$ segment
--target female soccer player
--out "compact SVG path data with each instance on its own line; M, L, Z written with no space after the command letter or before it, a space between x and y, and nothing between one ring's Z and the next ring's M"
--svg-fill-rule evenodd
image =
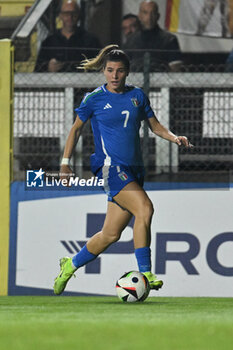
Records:
M149 100L140 88L126 85L126 78L129 74L130 64L127 55L116 45L108 45L95 58L83 61L83 70L103 70L107 83L85 95L80 107L76 109L77 116L68 136L61 165L61 172L67 179L72 172L69 166L69 160L85 123L90 117L94 136L95 152L91 157L91 167L95 176L104 180L104 189L108 196L108 206L105 220L102 230L91 237L85 246L72 258L67 257L60 259L60 273L55 280L54 289L54 294L61 294L64 290L68 281L77 269L93 260L111 244L119 239L122 232L128 224L133 215L135 219L133 233L135 252L139 270L147 277L151 288L158 290L164 284L151 271L151 255L150 246L151 236L150 229L153 212L153 205L143 188L144 171L140 144L139 131L142 119L147 121L152 132L161 137L172 142L189 147L191 146L186 136L177 136L160 124L150 106Z

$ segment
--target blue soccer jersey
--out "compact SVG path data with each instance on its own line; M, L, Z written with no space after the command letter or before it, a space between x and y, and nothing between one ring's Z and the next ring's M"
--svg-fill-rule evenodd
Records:
M141 125L141 121L153 117L154 113L150 106L149 100L141 89L133 86L126 86L125 93L113 93L107 90L106 85L102 85L90 93L86 94L79 107L75 111L84 123L90 118L94 137L95 148L95 152L91 157L91 168L94 173L102 166L118 165L122 164L128 166L142 166L143 164L140 142L139 131Z

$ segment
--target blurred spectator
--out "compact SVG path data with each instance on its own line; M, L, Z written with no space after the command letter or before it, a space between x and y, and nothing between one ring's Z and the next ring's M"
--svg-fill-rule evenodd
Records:
M121 25L123 37L122 38L123 44L129 37L129 36L137 31L139 31L141 27L140 22L137 16L133 14L130 13L123 16Z
M96 52L95 50L86 50L89 48L99 49L101 46L98 39L83 29L77 26L80 13L80 9L75 0L67 0L62 5L60 13L60 18L62 22L62 28L58 30L52 35L46 38L42 44L36 63L35 71L40 72L66 72L77 71L77 66L80 61L84 59L84 55L88 58L95 56Z
M232 50L227 58L226 62L226 66L225 71L228 72L233 72L233 50Z
M153 1L143 1L140 5L138 17L141 23L142 30L131 35L123 46L125 50L133 50L138 49L151 51L151 71L158 71L168 70L172 71L179 71L181 66L181 53L178 41L176 36L160 28L158 24L159 16L160 18L159 9L157 3ZM143 71L143 52L134 51L127 51L132 60L132 71Z

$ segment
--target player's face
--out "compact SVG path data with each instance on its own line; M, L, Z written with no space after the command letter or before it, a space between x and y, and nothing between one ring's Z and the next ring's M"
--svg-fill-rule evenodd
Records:
M124 91L126 78L128 74L128 71L125 66L123 62L121 62L107 61L106 65L104 69L104 73L107 83L107 89L111 92L119 93Z

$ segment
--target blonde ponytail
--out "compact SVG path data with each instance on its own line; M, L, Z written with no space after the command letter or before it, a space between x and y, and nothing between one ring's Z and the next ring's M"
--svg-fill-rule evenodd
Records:
M92 70L99 71L103 68L104 60L105 57L110 51L115 50L119 50L119 46L115 44L111 44L113 45L109 45L103 48L95 58L89 59L86 58L85 60L81 61L80 65L78 68L84 69L84 71Z

